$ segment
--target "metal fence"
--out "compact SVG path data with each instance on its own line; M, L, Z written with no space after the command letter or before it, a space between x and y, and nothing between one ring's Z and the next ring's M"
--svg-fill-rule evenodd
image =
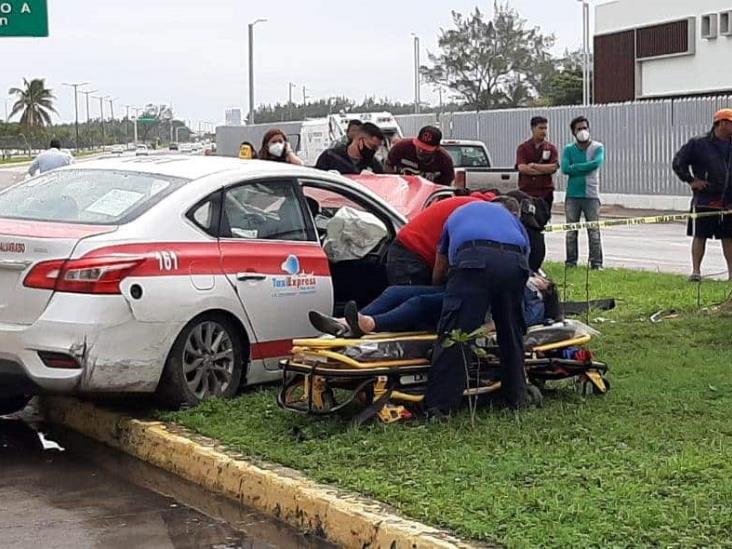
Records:
M486 143L496 166L514 166L516 147L530 136L529 122L532 116L542 115L549 120L550 138L560 149L571 140L569 125L572 119L581 114L590 120L593 138L604 143L606 151L606 164L601 173L601 192L623 194L689 196L688 186L677 179L671 169L671 162L677 150L691 137L709 131L713 115L718 109L732 105L732 96L709 97L660 100L603 105L516 109L479 112L445 113L441 115L405 115L396 117L405 135L415 135L420 127L426 124L438 124L447 138L477 139ZM563 190L566 180L562 175L558 180L558 189Z
M660 100L601 105L514 109L479 112L463 112L436 114L402 115L396 117L405 136L416 135L421 127L428 124L439 124L446 138L476 139L486 143L496 166L514 166L516 147L530 136L529 122L532 116L543 115L549 120L550 138L560 149L571 140L569 122L581 113L590 120L593 138L604 143L606 151L606 163L601 172L601 193L640 195L689 196L688 187L677 179L670 168L675 152L692 136L709 131L713 114L720 108L732 106L732 96L710 97ZM300 132L302 122L286 122L275 124L217 128L217 144L220 155L237 156L241 141L251 141L258 149L264 132L273 127L279 127L296 139ZM558 190L564 190L565 176L558 176Z

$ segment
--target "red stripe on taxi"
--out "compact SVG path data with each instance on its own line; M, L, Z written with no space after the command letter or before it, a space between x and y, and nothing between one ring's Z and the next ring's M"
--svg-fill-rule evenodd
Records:
M319 276L330 276L328 258L317 243L246 242L221 241L223 242L192 242L138 243L110 246L97 249L85 254L85 258L121 255L141 256L147 259L130 276L157 276L215 274L220 273L233 274L241 272L255 272L264 274L281 275L286 272L285 263L290 255L297 257L300 267L299 272Z
M287 339L285 340L276 340L267 342L257 343L252 345L252 359L262 359L280 357L289 355L292 349L292 339Z

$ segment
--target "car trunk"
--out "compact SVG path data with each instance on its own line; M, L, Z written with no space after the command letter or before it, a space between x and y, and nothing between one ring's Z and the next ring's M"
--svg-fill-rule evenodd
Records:
M17 220L0 218L0 322L14 324L32 324L41 316L53 294L53 290L26 288L23 283L26 277L39 262L68 259L79 241L87 237L113 231L116 227L21 221Z

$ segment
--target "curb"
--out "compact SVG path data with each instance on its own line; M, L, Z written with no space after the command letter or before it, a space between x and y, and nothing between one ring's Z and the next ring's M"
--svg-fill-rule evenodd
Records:
M361 496L309 480L297 471L281 466L245 461L243 456L226 453L212 441L198 436L193 441L184 430L161 422L138 420L93 404L66 397L46 397L40 403L47 420L78 432L202 486L212 492L227 497L274 516L301 530L327 539L344 547L378 549L438 549L479 547L462 541L446 532L399 516L387 506Z

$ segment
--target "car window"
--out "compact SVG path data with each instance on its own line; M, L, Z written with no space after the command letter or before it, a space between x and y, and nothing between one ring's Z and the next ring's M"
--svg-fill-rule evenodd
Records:
M189 180L147 173L107 170L78 170L53 171L31 179L0 194L0 213L2 217L27 220L95 224L120 224L128 222L140 215L165 196L184 185Z
M259 239L301 241L310 240L301 203L295 188L294 182L287 180L267 180L267 181L247 183L227 190L224 199L224 219L222 225L222 237L240 239Z
M208 234L215 237L218 236L219 220L219 204L220 192L207 198L192 208L186 215L190 220L202 230Z
M453 159L454 166L459 168L470 167L490 167L490 163L486 154L483 148L479 146L469 145L462 146L454 145L449 145L444 147Z

